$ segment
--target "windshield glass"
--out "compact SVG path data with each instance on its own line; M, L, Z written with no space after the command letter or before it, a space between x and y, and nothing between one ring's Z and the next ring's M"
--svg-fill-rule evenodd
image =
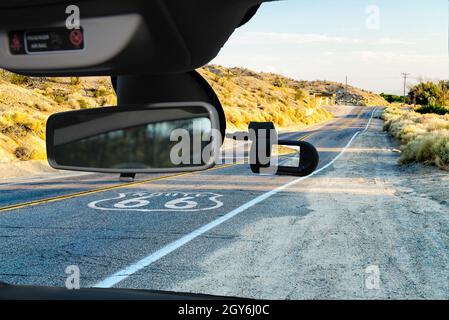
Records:
M449 145L448 4L446 0L424 1L396 0L291 1L265 2L251 21L237 29L215 59L197 71L214 89L226 115L226 134L214 167L204 171L139 174L128 182L117 174L52 170L46 159L46 120L54 113L118 105L111 77L30 77L0 69L0 281L8 284L85 288L131 288L261 299L381 299L448 298L449 234ZM55 151L56 161L72 166L143 169L177 167L170 157L178 140L171 140L171 130L186 128L190 137L199 134L201 147L189 155L201 157L205 143L201 136L212 133L211 119L202 116L194 119L162 120L114 130L60 145ZM283 166L283 171L254 172L251 156L255 144L248 128L251 122L274 124L277 142L270 146L274 167ZM316 150L320 161L313 168L314 157L306 152Z

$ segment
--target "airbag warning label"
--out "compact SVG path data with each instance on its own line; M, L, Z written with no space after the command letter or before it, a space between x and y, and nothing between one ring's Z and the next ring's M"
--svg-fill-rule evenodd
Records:
M21 31L15 31L9 32L9 38L10 50L12 54L30 54L54 52L62 52L83 50L85 45L84 33L83 29L76 29L70 30L64 27L59 28L53 28L45 30Z

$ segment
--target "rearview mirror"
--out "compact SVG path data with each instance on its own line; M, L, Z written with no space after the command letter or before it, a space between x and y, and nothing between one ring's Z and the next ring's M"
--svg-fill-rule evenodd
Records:
M53 168L67 170L113 173L151 173L196 171L208 169L214 165L222 142L217 111L210 104L199 102L189 103L169 103L133 106L108 107L59 113L51 116L47 123L47 154L49 163Z

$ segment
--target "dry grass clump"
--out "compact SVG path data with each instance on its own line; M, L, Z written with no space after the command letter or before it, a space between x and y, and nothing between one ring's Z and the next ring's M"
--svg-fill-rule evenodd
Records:
M46 158L45 145L45 133L46 119L50 114L61 110L54 101L31 90L4 81L0 81L0 162L8 162L16 160L42 160Z
M400 162L404 164L414 162L421 162L435 165L444 170L449 170L449 115L425 114L420 114L409 109L394 106L386 109L382 116L385 121L384 129L389 132L403 144Z
M46 158L45 145L45 127L46 119L39 115L33 115L25 112L11 111L4 112L0 112L0 135L3 139L0 139L0 148L5 152L12 154L18 159L23 161L28 160L43 160Z

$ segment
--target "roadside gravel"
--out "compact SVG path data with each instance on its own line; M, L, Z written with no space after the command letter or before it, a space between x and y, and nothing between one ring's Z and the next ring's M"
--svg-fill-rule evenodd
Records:
M290 189L270 201L251 223L244 224L230 244L213 252L200 263L201 269L200 276L178 283L172 290L273 299L449 299L449 175L435 168L418 165L400 167L397 163L399 155L393 151L396 143L382 130L382 120L374 119L370 130L357 138L344 155L328 170ZM373 267L379 269L380 285L378 289L369 289L365 282L371 279ZM288 212L287 217L280 212Z

